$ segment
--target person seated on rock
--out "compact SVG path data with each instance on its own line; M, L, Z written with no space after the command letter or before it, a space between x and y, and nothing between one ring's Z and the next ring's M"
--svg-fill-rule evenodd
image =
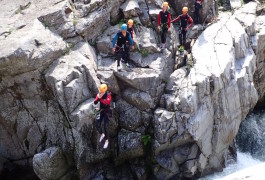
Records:
M121 58L123 61L121 62L127 65L125 66L129 66L128 61L129 56L130 46L127 45L127 42L129 42L132 47L132 49L134 49L133 42L132 38L130 34L127 30L127 26L126 24L122 24L121 29L121 31L116 34L113 41L113 52L116 54L118 63L117 62L117 66L118 70L121 70L120 65Z
M128 23L128 27L127 30L130 34L133 40L133 36L134 28L133 26L134 22L132 19L129 19L127 25Z
M177 18L172 21L172 23L174 23L180 21L180 24L179 37L181 49L184 49L184 47L183 47L186 43L186 34L188 30L193 24L193 20L188 14L188 7L183 7L182 11L183 13L183 14L178 16ZM188 25L189 23L189 27Z
M202 7L203 0L195 0L194 7L195 11L194 12L194 23L197 24L199 23L200 17L200 10Z
M110 108L110 103L112 98L111 95L112 95L110 91L109 93L107 90L108 88L106 84L101 84L99 88L99 92L96 97L94 101L95 106L99 101L100 103L100 111L97 116L96 119L96 125L97 129L101 136L99 142L101 142L105 137L105 141L104 148L105 150L108 146L109 142L109 119L112 115L112 111ZM103 132L101 126L102 120L104 120L104 129L105 135Z
M161 37L161 41L162 45L161 48L164 49L165 47L167 32L171 31L170 30L171 19L171 15L168 11L168 2L164 2L162 6L162 11L159 12L158 17L158 29L160 33Z

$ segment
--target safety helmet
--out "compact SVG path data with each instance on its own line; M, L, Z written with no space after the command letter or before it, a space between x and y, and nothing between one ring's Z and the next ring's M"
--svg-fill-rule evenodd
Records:
M126 31L127 29L127 25L126 24L122 24L121 26L121 30L122 30Z
M168 7L168 2L163 2L162 6L164 7Z
M99 92L101 93L105 93L107 90L108 89L106 84L101 84L99 87Z
M134 23L132 19L129 19L128 22L129 25L133 25L133 23Z
M188 7L183 7L182 11L183 13L187 13L188 11Z

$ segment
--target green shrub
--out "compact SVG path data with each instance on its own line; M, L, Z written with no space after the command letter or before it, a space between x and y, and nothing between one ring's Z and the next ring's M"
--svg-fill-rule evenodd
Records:
M149 135L143 135L142 137L142 141L144 145L145 146L147 146L150 142L151 144L151 136Z

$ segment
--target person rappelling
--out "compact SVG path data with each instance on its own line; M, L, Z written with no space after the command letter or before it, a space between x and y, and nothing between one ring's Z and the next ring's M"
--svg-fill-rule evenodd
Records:
M180 15L175 19L172 21L170 22L174 23L180 21L179 37L180 43L180 49L184 49L184 45L186 44L186 36L187 32L191 27L193 24L193 20L188 14L188 7L183 7L182 11L182 15Z
M166 40L167 36L167 34L170 30L171 19L171 15L168 11L168 2L164 2L162 5L162 11L159 12L158 19L158 29L160 33L161 37L161 41L162 45L161 44L161 49L164 49L165 47Z
M112 98L112 93L107 91L108 89L107 85L105 84L101 84L99 87L99 92L96 97L94 101L95 106L99 101L100 103L100 107L99 112L96 117L96 126L100 136L99 142L103 142L101 141L105 138L104 148L105 150L108 146L109 142L109 120L112 116L112 111L110 107L110 103ZM104 134L101 127L101 126L103 120L104 122Z
M116 56L118 62L117 65L117 70L120 71L121 69L120 65L120 61L128 67L129 67L128 60L129 60L129 56L130 46L128 45L128 41L129 42L132 48L133 49L134 49L133 40L130 33L127 30L127 26L126 24L122 24L121 27L121 31L116 34L113 40L113 52Z

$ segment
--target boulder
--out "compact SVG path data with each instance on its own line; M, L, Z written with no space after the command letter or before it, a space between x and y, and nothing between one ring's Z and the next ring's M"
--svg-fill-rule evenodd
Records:
M175 116L174 112L170 112L162 109L157 109L155 112L153 123L154 125L154 130L155 138L160 144L164 144L168 142L171 137L172 136L177 133L177 125L175 120Z
M116 78L116 76L115 76L113 71L98 71L97 73L97 77L100 79L101 83L106 83L108 86L108 90L113 93L116 94L120 94L120 88L118 82Z
M75 8L77 11L77 15L80 17L86 17L90 13L98 9L102 6L108 1L106 0L83 0L85 1L81 0L76 0L78 1L74 1Z
M56 147L52 147L48 149L47 149L44 151L33 156L33 167L34 171L39 178L43 180L58 179L65 175L69 169L70 165L67 159L60 148Z
M155 70L144 68L134 68L132 72L125 72L127 71L121 72L115 72L115 76L117 77L119 81L121 81L126 84L127 87L129 87L148 93L151 97L156 98L160 97L162 95L163 91L164 83L163 85L162 80L159 76ZM157 103L157 101L154 102Z
M132 132L125 130L121 130L119 133L118 137L119 153L118 155L119 159L129 159L143 156L144 154L143 145L141 139L141 134L136 132Z
M265 47L264 43L262 43L265 39L265 26L264 15L257 17L256 23L257 25L257 30L256 28L257 33L255 37L254 36L255 41L253 41L253 43L255 42L255 48L257 59L257 69L255 73L254 79L255 81L255 85L258 91L259 95L260 99L261 98L264 96L265 90L265 84L262 80L265 76L265 70L264 72L265 65L264 61L265 57L265 53L264 51Z
M77 20L74 17L73 13L71 13L71 11L70 4L65 2L66 1L63 1L58 3L54 6L47 6L49 7L46 11L45 13L38 17L38 20L47 28L53 32L58 34L65 39L75 37L76 35L75 28L75 24ZM69 11L64 10L68 8L70 11L70 13L66 13Z
M240 0L230 0L231 8L234 9L240 8L242 5L242 1Z
M138 0L138 3L141 11L139 15L141 16L139 17L141 22L144 26L151 26L151 23L149 15L149 9L147 5L145 0Z
M98 37L96 43L97 50L102 54L112 54L112 43L113 39L116 34L117 33L121 30L120 29L119 25L115 25L117 26L112 26L108 28L108 29L103 32L103 34Z
M138 1L134 0L126 0L124 4L123 3L121 7L120 7L123 12L125 18L129 19L129 18L138 16L138 15L140 12L140 8L138 4Z
M149 108L154 108L154 101L150 95L144 92L141 92L141 91L129 88L125 90L124 90L122 94L122 96L124 99L125 100L134 106L143 111L144 110L151 109Z
M241 8L236 11L235 12L234 14L237 20L244 26L246 31L249 36L252 36L256 34L255 27L255 23L257 7L257 2L252 2L248 3Z
M105 58L101 56L98 56L97 63L97 70L100 72L101 71L105 72L103 71L112 71L117 70L117 61L114 59L116 58L108 57Z
M144 133L146 129L149 125L151 117L150 112L145 112L141 111L135 107L123 100L119 100L117 103L117 112L119 115L119 123L122 128L131 131L136 131L142 133Z
M109 26L110 18L110 14L108 10L104 9L104 7L101 7L101 8L94 11L87 16L83 18L77 20L77 22L75 26L76 33L80 35L85 37L86 40L95 40L98 35L103 32L103 30L107 28Z
M0 74L3 76L20 74L26 72L33 71L39 69L40 71L44 69L54 60L61 56L66 46L62 39L46 29L38 20L35 20L32 26L30 24L16 33L13 33L3 40L0 46L1 50L0 61L1 62L0 69Z
M137 39L136 44L138 48L139 46L140 51L142 52L146 51L148 53L156 53L158 52L157 41L156 43L155 33L153 29L144 27L145 26L141 26L135 30L135 32L137 35Z
M77 50L69 52L71 53L55 61L50 67L47 71L45 77L48 84L53 91L54 95L57 97L59 102L63 109L68 115L75 110L78 105L87 99L95 96L98 90L99 82L100 81L96 78L96 74L93 66L95 59L94 61L95 56L93 55L89 56L85 56ZM82 46L87 46L86 50L90 51L90 54L94 54L93 50L87 43L82 43Z
M139 67L148 67L154 70L156 70L160 77L165 81L167 80L170 75L173 71L174 62L172 58L172 53L166 49L163 54L159 53L152 54L148 54L146 57L139 53L140 52L135 52L131 53L131 60Z

